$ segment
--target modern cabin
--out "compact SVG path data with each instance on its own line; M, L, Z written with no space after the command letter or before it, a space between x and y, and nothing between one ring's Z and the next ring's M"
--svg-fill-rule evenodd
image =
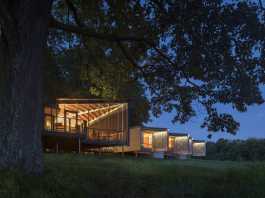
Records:
M187 156L192 154L192 140L190 136L188 134L184 133L169 133L168 138L168 150L167 155L172 156L177 156L181 158L186 158Z
M72 151L76 152L87 151L92 148L95 148L122 145L127 145L128 141L128 105L126 102L91 99L71 99L68 98L64 99L57 99L55 105L49 107L45 107L44 112L44 122L43 145L45 150L62 151Z
M141 130L141 140L142 138L141 145L141 150L144 152L152 152L156 154L157 153L163 153L167 151L168 137L168 129L164 128L145 127L144 126Z
M168 135L168 131L166 128L144 127L136 126L138 127L134 127L130 128L129 135L129 145L127 146L119 147L114 147L112 148L113 152L118 153L122 152L139 154L152 155L157 158L163 158L164 154L167 150L167 146L168 142L167 143Z
M192 156L197 157L205 157L206 155L206 142L204 141L197 140L193 140L192 143Z

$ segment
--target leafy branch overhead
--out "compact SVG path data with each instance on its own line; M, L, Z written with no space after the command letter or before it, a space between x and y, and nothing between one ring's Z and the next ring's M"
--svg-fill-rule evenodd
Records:
M138 86L148 89L152 111L158 117L162 111L175 112L174 122L184 123L197 114L194 108L194 101L202 106L207 114L201 127L206 127L210 131L226 131L230 133L235 133L239 125L230 114L217 112L216 104L230 104L237 110L241 112L246 111L249 105L264 103L259 86L265 83L264 67L265 43L264 9L260 9L259 4L249 2L227 3L220 0L180 1L154 0L108 1L103 0L97 1L61 0L54 1L49 23L50 30L48 44L55 56L66 51L82 51L82 63L93 65L92 70L101 68L103 72L107 71L107 67L113 67L117 69L124 68L122 75L126 75L130 81L138 82ZM70 48L66 43L71 43Z

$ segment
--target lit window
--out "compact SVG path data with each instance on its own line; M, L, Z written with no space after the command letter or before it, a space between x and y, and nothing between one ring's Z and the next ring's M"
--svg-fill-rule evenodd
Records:
M146 148L152 148L152 134L148 133L144 133L143 136L143 146Z

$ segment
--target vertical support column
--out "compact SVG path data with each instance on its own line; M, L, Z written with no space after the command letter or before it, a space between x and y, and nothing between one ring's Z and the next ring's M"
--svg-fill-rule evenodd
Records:
M85 136L86 134L86 140L90 139L89 138L89 126L90 116L91 112L89 110L89 106L87 106L87 109L86 109L88 113L88 115L86 125L86 130L85 130L86 132Z
M124 113L123 110L124 112L123 106L124 108L124 104L122 104L122 156L124 156Z
M50 116L51 122L51 127L47 130L52 131L53 125L52 121L53 119L52 112L53 110L51 106L50 109L50 113L48 115Z
M67 118L66 117L67 113L65 109L64 110L64 132L66 132Z
M78 152L80 155L81 151L81 139L79 135L78 144Z
M51 132L55 131L54 130L54 109L55 108L51 107Z
M152 145L152 149L151 149L153 153L154 151L154 133L153 131L151 136L152 140L151 138Z
M54 123L54 127L53 131L56 132L57 130L56 122L57 123L58 122L58 118L59 108L57 104L56 103L55 110L55 114Z
M80 129L78 132L78 111L77 109L76 116L76 120L75 129L76 131L74 132L79 133L80 133Z

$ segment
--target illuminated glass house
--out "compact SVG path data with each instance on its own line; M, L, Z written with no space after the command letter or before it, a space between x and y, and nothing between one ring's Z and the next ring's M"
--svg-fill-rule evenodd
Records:
M192 154L192 140L189 134L183 133L169 133L168 138L168 154L174 156L187 156Z
M95 99L71 99L67 98L65 99L57 99L55 105L49 107L45 107L44 112L44 120L43 145L45 150L66 151L75 151L79 152L88 150L94 148L113 146L120 145L126 145L128 142L128 105L126 102L101 100Z
M163 158L164 154L167 150L168 140L168 129L164 128L148 127L144 127L136 126L138 127L134 127L130 128L129 139L129 145L127 146L117 147L113 147L113 152L119 153L122 152L128 153L143 154L152 155L157 158Z

